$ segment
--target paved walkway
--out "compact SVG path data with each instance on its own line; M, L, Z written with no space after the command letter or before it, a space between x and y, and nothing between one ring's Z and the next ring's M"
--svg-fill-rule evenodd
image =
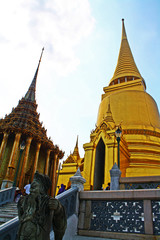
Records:
M72 239L75 240L121 240L119 239L114 239L102 238L92 237L80 236L76 236Z

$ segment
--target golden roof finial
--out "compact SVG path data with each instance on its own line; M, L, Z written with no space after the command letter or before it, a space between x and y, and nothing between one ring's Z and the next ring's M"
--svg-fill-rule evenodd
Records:
M124 23L124 19L122 19L122 39L127 39L127 37Z
M130 47L127 38L127 36L124 23L124 19L122 19L122 33L121 44L118 59L116 68L113 76L111 80L110 81L109 85L115 84L127 81L139 79L142 79L142 80L145 86L145 83L135 63Z
M77 156L75 157L79 158L79 154L78 143L78 134L77 137L76 144L74 149L73 156Z
M108 109L106 113L105 121L109 122L113 122L114 124L114 122L111 110L110 103L110 99L109 97Z
M78 149L78 134L77 136L76 146Z
M40 64L42 57L44 49L44 48L43 46L39 61L35 74L30 86L25 96L25 99L31 101L33 101L34 103L35 99L36 85L37 78Z
M41 61L44 49L44 48L43 46L42 50L39 62L40 64Z

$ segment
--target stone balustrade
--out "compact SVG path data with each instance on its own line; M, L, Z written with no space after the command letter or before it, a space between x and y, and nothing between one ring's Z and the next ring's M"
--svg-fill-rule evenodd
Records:
M16 235L18 228L19 221L17 216L16 218L15 216L15 218L7 222L0 226L0 239L3 240L14 240L16 239Z
M0 206L9 202L12 202L14 200L15 190L17 188L13 187L10 187L12 188L8 188L1 190L0 191Z
M142 177L120 177L120 182L119 180L120 185L120 189L123 190L123 189L127 190L140 189L155 189L160 188L160 176L144 176Z
M85 191L80 192L80 208L78 228L79 235L83 235L93 237L100 237L124 239L146 239L150 240L155 239L160 239L160 189L150 189L148 190L134 190L126 191L128 190L114 191Z

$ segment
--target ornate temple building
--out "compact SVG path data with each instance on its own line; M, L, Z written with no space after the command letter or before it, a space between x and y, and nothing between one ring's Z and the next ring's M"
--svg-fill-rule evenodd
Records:
M121 126L122 134L120 141L120 169L122 173L121 177L151 176L160 175L160 117L156 102L154 100L146 91L146 84L136 65L128 42L123 19L122 20L122 35L120 49L116 68L112 78L108 86L103 88L105 94L102 94L101 102L99 108L96 128L90 133L90 142L83 145L85 152L82 174L86 181L85 186L85 190L95 189L93 190L104 188L110 181L110 170L118 159L117 140L115 136L115 133L117 126ZM68 185L69 179L62 183ZM62 167L60 174L63 175L64 172ZM68 164L68 173L69 171L69 162ZM66 165L68 160L65 161ZM63 168L66 169L67 165Z
M37 112L37 106L35 97L36 87L36 83L40 64L42 56L42 53L36 70L35 75L28 90L26 94L19 102L16 108L13 108L11 113L5 116L5 118L0 120L0 179L1 189L15 185L22 189L27 182L33 180L33 177L36 170L44 174L49 175L52 181L52 186L51 195L54 195L55 191L56 179L56 173L60 159L64 156L64 152L61 151L57 145L54 145L52 141L47 137L46 130L42 125L42 124L39 120L39 115ZM21 144L22 142L25 146L20 150Z

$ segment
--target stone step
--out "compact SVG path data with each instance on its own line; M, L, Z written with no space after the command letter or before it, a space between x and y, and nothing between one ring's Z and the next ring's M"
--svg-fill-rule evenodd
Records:
M12 203L8 203L0 207L0 225L1 225L14 218L18 215L17 203L13 202Z
M14 202L10 202L3 205L5 206L17 206L17 203L13 201Z
M18 213L17 209L7 210L9 209L0 209L0 217L5 215L8 216L8 215L11 216L9 215L14 216L16 215L17 217Z
M10 209L14 209L12 208L17 209L17 203L8 203L6 204L5 204L1 206L0 205L0 209L6 208Z
M5 210L8 211L18 211L17 207L2 207L1 209L0 207L0 212Z
M3 213L7 213L5 214L9 213L13 213L17 214L18 212L18 210L16 209L11 209L3 208L5 209L0 209L0 214Z
M12 205L6 204L8 205L4 205L0 207L0 209L17 209L17 205Z
M13 213L12 212L8 213L7 214L5 213L0 213L0 219L5 217L10 218L18 216L17 215L17 213Z
M6 208L1 208L0 211L0 213L4 212L8 213L6 212L13 212L18 213L18 209L14 208L8 208L10 209Z

